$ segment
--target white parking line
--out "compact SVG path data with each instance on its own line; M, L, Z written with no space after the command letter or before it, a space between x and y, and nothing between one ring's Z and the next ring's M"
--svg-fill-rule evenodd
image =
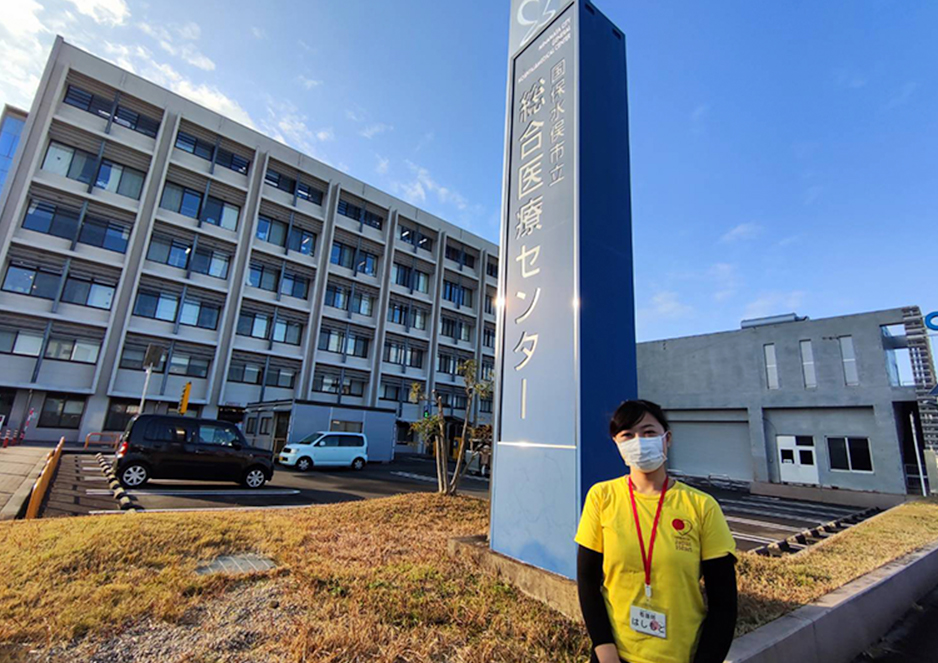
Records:
M390 472L390 474L406 478L432 483L437 483L438 479L433 477L405 472Z
M785 530L786 531L796 529L793 527L765 521L748 519L731 516L725 516L726 521L734 523L749 525L773 529Z
M301 490L291 489L227 490L126 490L127 494L131 496L259 496L282 495L292 495L299 494ZM111 495L114 491L107 490L89 489L86 494L93 495Z

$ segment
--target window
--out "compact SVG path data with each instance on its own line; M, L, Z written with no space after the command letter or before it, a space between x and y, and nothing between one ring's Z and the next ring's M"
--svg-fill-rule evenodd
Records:
M228 274L230 259L230 255L209 249L201 248L197 248L194 254L191 268L193 272L207 275L219 279L226 280Z
M464 286L454 283L450 281L444 280L444 287L443 298L456 304L457 307L462 306L472 307L472 293L473 291Z
M493 363L489 362L483 362L481 366L481 376L483 380L490 381L494 378L494 367Z
M203 208L201 218L203 222L218 226L225 229L233 231L237 229L240 211L240 207L223 201L209 195Z
M199 424L198 431L198 443L218 446L232 446L236 443L240 443L240 437L237 430L233 425L220 423L218 424Z
M43 339L43 334L38 332L31 332L20 330L4 329L0 329L0 353L24 356L38 357L40 353Z
M253 363L246 361L233 359L230 365L228 379L229 381L233 382L258 385L256 384L260 384L264 368L262 364Z
M117 223L95 217L86 216L78 238L79 243L94 246L119 253L125 253L129 239L130 229L127 225Z
M494 278L498 278L498 266L496 263L489 261L486 266L487 275Z
M124 431L127 427L131 419L139 413L139 401L124 401L111 398L104 425L104 430L109 431Z
M137 200L140 196L145 175L145 173L103 158L96 174L97 156L56 142L51 142L42 165L42 169L86 184L93 182L95 187Z
M840 346L843 366L845 384L848 386L857 386L859 381L856 358L852 336L843 336L838 338Z
M423 368L423 362L424 350L419 348L413 348L400 343L389 341L385 343L384 361L399 365L404 365L419 368Z
M107 310L111 308L115 291L115 286L107 283L102 283L92 279L86 279L69 276L66 281L61 300L65 302Z
M855 437L832 437L827 439L831 470L836 470L860 472L873 472L873 467L871 453L868 439Z
M817 382L812 343L810 340L801 340L800 344L803 372L804 386L809 389L817 387Z
M191 251L191 246L187 243L179 240L153 235L146 258L151 261L182 269L186 269Z
M425 309L414 308L412 311L412 325L415 329L424 330L427 328L428 313Z
M429 289L429 276L427 273L405 266L395 263L392 268L393 273L392 277L395 283L404 287L410 288L412 284L414 290L424 293L428 293Z
M311 256L314 255L315 249L316 235L311 232L295 226L290 231L288 242L288 249L302 254Z
M451 245L447 245L445 251L445 257L448 259L458 263L461 262L461 258L462 252L458 247Z
M341 388L341 384L338 375L317 373L314 377L313 384L313 391L323 393L338 394Z
M338 213L355 220L361 220L362 216L362 208L354 205L343 199L340 199L337 210Z
M486 326L483 333L483 346L490 348L494 348L495 344L495 330Z
M45 399L37 426L47 428L78 429L82 418L86 398L61 394L48 394Z
M210 143L189 134L178 131L175 147L206 160L212 160L215 147ZM215 159L215 163L239 173L246 174L249 168L250 161L219 147Z
M273 335L273 341L299 346L300 345L304 325L296 322L292 322L278 319L274 324Z
M119 367L124 369L139 370L144 370L144 362L146 351L146 346L137 346L130 344L124 347ZM157 373L162 373L165 367L167 353L164 347L159 363L153 367L153 371Z
M202 200L202 194L194 190L177 185L167 181L164 187L162 198L159 206L168 210L194 219L198 218Z
M441 353L438 354L437 371L445 374L454 375L456 374L457 362L456 357Z
M289 273L285 273L281 282L281 286L280 291L282 295L286 295L301 299L306 299L308 295L309 280L304 276Z
M258 220L256 235L257 239L282 247L286 245L288 225L284 222L275 220L260 216Z
M100 96L92 94L73 85L69 85L63 102L106 119L110 117L113 101ZM115 123L153 138L156 137L159 127L159 121L137 113L120 105L116 105L114 123Z
M133 313L136 316L149 318L171 322L175 322L177 309L179 300L178 296L162 293L141 290L138 294Z
M257 417L249 417L246 421L246 430L247 434L255 434L257 427Z
M265 435L269 434L272 421L272 417L265 417L260 419L260 434Z
M410 287L411 278L412 272L411 268L395 263L392 265L394 283L406 287Z
M774 344L765 344L764 349L765 366L767 385L769 389L779 389L779 380L775 346Z
M250 264L248 275L248 285L273 292L277 291L277 284L280 279L280 271L272 267L257 263Z
M391 301L388 307L388 321L401 325L405 325L407 321L408 309L407 305Z
M47 299L56 299L61 274L41 269L22 266L11 264L8 268L2 287L4 291Z
M370 339L359 335L354 332L350 333L347 339L345 332L333 329L323 329L320 334L319 349L324 351L341 354L343 353L367 359Z
M480 413L492 413L493 409L493 400L490 398L480 399Z
M68 339L52 336L49 340L44 358L79 363L96 364L100 347L100 342L78 339Z
M331 263L350 269L354 269L358 273L362 273L372 276L376 274L377 259L376 255L363 250L357 251L357 259L356 256L356 249L347 245L334 241L330 258Z
M338 309L347 311L351 305L351 312L370 317L373 313L374 296L368 293L356 292L351 295L351 290L341 285L330 284L327 288L325 305Z
M173 353L169 367L169 373L174 374L200 378L207 377L210 364L210 360L206 358L191 356L185 353L177 351Z
M77 232L79 215L78 211L49 203L32 200L22 224L24 228L38 232L59 237L70 240L74 239Z
M180 324L190 326L213 330L217 329L217 325L220 312L220 307L196 300L187 300L183 304L180 316Z
M288 388L293 388L295 383L295 371L291 369L270 367L267 373L266 385L271 387Z
M495 314L494 301L494 297L486 293L484 303L484 311L486 314L493 315Z
M237 335L247 336L262 339L267 339L270 327L271 316L266 314L242 311L239 317L236 330Z
M316 188L301 182L297 184L296 180L288 177L268 168L265 177L265 182L292 195L296 192L296 196L317 205L322 205L323 192Z

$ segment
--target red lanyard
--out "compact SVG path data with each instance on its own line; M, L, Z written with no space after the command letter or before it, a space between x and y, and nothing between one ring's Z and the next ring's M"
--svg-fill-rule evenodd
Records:
M629 491L632 509L639 541L644 568L645 580L645 594L647 598L651 598L651 580L652 558L654 546L662 508L668 487L669 479L666 477L659 500L651 534L647 556L645 549L641 526L639 519L637 507L634 495L634 487L630 476L629 478Z

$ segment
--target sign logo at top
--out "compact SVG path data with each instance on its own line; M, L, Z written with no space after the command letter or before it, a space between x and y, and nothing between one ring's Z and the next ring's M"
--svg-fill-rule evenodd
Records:
M512 56L516 54L530 42L544 26L551 22L551 20L570 4L574 0L512 0L511 24L509 38L509 55Z

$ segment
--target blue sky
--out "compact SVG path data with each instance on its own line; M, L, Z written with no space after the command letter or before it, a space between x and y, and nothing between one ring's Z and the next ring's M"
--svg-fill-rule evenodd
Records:
M914 304L928 311L938 308L934 252L938 245L938 4L925 2L626 2L597 0L597 5L626 33L628 53L636 297L640 340L735 329L742 318L794 311L815 318ZM344 0L329 2L138 2L134 0L18 0L0 14L0 101L28 108L55 34L264 132L493 241L498 237L509 0L470 2Z

